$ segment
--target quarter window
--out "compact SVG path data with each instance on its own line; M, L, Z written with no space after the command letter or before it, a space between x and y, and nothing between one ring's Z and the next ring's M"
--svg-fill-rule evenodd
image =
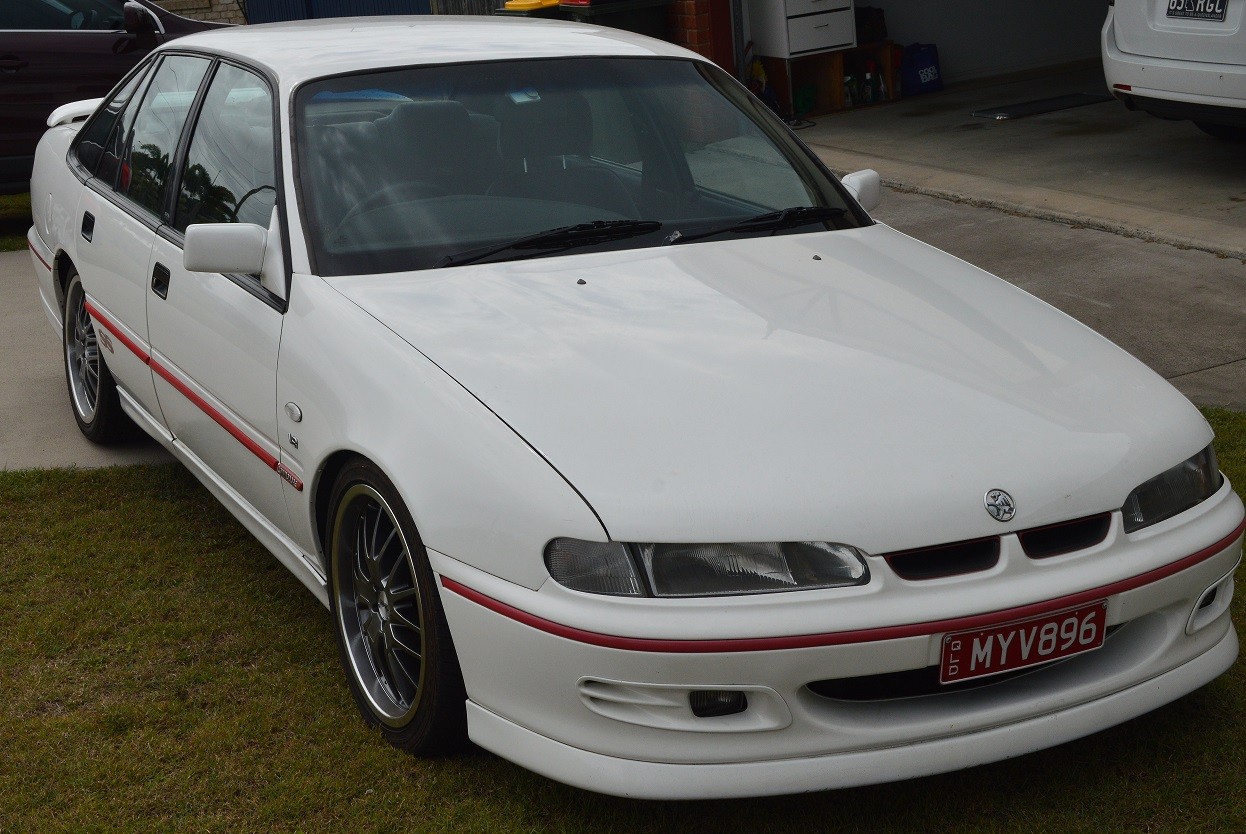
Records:
M161 215L164 197L179 139L200 84L210 63L204 58L175 55L164 59L156 71L136 115L125 159L118 177L116 190L157 216Z
M272 101L268 87L262 79L247 70L223 63L215 75L207 94L190 144L177 202L174 225L181 232L194 223L253 223L267 228L276 199Z
M82 130L76 149L77 159L90 172L103 176L110 188L114 183L119 153L114 146L119 134L122 142L133 117L133 108L123 125L122 115L146 73L138 71L91 120ZM109 161L97 172L97 166L106 155L105 150L112 148Z

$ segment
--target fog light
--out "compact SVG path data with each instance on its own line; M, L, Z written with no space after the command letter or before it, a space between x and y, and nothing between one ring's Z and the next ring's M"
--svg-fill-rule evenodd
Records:
M740 691L708 690L692 691L689 695L689 704L694 715L698 717L720 717L744 712L747 708L747 699L745 693Z

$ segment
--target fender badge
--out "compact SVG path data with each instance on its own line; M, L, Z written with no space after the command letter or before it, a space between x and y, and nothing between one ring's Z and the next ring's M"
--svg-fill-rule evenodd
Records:
M98 339L109 352L110 354L115 352L110 336L106 331L102 330L98 332Z

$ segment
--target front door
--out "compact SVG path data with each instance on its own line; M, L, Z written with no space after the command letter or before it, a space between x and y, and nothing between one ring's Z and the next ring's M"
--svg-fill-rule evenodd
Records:
M147 307L156 390L166 422L176 441L279 530L290 529L277 468L276 376L284 303L262 286L259 276L194 273L183 268L182 241L190 224L244 222L270 228L276 199L275 157L272 95L266 82L252 71L227 63L220 63L210 83L187 150L171 222L160 230L153 251L153 272ZM275 233L271 245L279 246Z

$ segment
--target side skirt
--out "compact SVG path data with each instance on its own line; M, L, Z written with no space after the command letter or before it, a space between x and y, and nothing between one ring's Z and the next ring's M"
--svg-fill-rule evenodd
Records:
M119 388L118 392L123 410L144 430L171 452L246 528L269 551L328 609L329 599L326 578L320 571L315 559L305 553L287 536L272 524L199 458L187 449L126 392Z

